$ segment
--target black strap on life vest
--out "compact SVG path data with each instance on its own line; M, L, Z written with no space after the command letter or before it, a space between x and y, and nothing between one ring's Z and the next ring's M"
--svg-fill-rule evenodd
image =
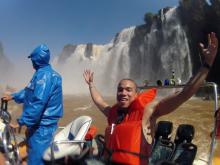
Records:
M115 124L119 124L123 121L125 117L128 112L128 110L124 109L117 109L117 118Z
M104 136L99 134L98 136L97 134L97 140L102 143L103 147L103 150L101 154L99 155L102 156L103 156L105 150L106 152L109 156L110 159L111 157L114 151L115 152L122 152L126 153L139 157L141 159L149 159L149 157L140 153L133 152L121 149L117 149L117 150L110 149L105 146L104 137Z
M112 154L114 152L122 152L133 155L134 156L136 156L140 158L141 159L147 159L148 161L149 157L140 153L134 152L129 151L121 149L115 149L117 150L112 150Z

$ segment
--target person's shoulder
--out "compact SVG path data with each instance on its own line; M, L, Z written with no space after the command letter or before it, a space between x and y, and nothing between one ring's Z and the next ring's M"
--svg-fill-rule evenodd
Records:
M51 65L50 68L51 72L54 76L61 77L60 73L57 72L59 71L56 71Z
M57 77L58 79L62 79L62 77L57 71L53 70L52 75L53 77Z
M52 68L48 67L43 67L39 69L35 72L37 73L35 74L37 78L51 78L53 73L53 72Z
M47 65L49 66L43 68L39 70L38 77L39 78L52 79L50 80L55 81L62 82L62 78L60 74L51 67L51 65Z

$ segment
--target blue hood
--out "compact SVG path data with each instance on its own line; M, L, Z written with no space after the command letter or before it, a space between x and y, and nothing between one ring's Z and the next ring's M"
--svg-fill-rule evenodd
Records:
M30 57L32 61L36 68L39 68L45 66L49 64L50 56L50 51L48 47L46 46L48 45L42 44L38 46L37 46L30 55L31 56L28 56L29 59Z

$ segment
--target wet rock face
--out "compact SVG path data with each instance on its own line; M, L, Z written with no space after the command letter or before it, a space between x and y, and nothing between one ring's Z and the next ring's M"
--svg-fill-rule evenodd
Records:
M188 20L192 20L197 22L204 21L206 14L206 9L208 8L208 4L207 4L206 0L181 0L180 3L180 7L183 11L185 16L188 17Z
M218 17L220 17L220 1L218 0L210 0L212 8L217 16Z
M196 72L201 65L199 54L198 43L200 42L207 43L207 34L211 32L215 32L219 39L220 37L220 0L210 0L210 1L209 5L206 0L181 0L179 4L179 10L181 21L185 29L189 43L190 49L192 56L193 68L193 72ZM216 60L211 70L207 79L207 81L212 81L217 83L220 84L220 77L215 75L218 75L218 71L219 69L218 67L220 63L220 56L218 55L217 54ZM218 51L219 55L220 51Z

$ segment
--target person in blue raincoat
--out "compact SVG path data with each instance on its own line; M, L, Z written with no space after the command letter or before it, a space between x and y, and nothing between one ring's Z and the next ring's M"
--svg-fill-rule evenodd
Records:
M57 128L59 119L63 116L63 109L62 86L62 79L60 75L55 71L54 71L49 63L50 57L50 52L48 48L45 44L41 44L33 50L30 56L27 57L32 60L33 67L36 71L28 85L22 90L18 92L14 93L10 95L7 94L3 95L3 99L8 101L13 99L16 103L23 103L23 111L21 115L17 120L18 124L14 124L14 128L22 127L24 124L27 128L28 134L27 138L28 144L28 165L40 165L44 164L42 157L44 152L49 146L53 137L54 132Z

